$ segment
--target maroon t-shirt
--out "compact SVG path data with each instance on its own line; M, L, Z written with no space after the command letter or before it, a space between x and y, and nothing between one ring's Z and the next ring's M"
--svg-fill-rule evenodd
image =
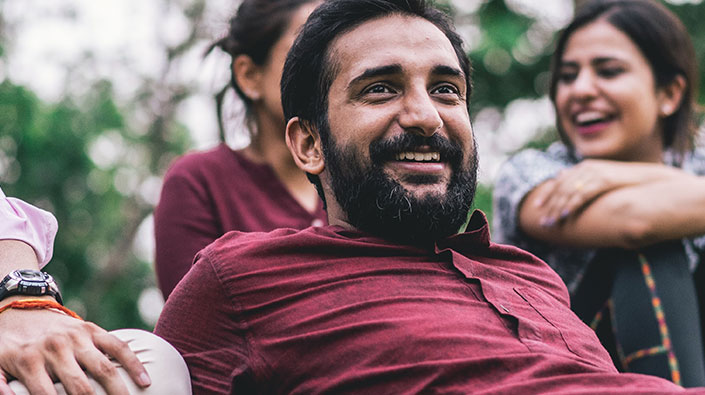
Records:
M180 350L189 367L195 394L269 393L273 394L348 393L385 394L420 393L496 393L519 394L548 393L674 393L683 389L661 378L617 372L593 332L570 311L567 290L557 275L544 262L517 248L490 243L485 216L477 212L470 221L469 232L439 242L434 251L400 245L359 232L332 226L295 231L282 229L267 233L229 233L199 253L196 264L170 296L154 331Z
M313 214L302 207L288 191L269 165L253 163L240 153L222 144L213 150L188 154L177 160L170 168L165 177L159 203L154 214L156 245L156 267L158 284L166 298L178 282L190 268L196 253L228 231L235 230L246 232L257 231L263 232L281 228L301 229L314 225L322 225L328 222L321 203Z

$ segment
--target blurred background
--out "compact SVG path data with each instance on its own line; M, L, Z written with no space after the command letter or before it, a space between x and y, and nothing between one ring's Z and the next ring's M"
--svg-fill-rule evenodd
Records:
M210 43L226 33L228 19L240 2L235 0L0 0L0 185L8 196L18 197L55 213L60 224L53 259L46 269L59 280L67 306L105 328L136 327L151 330L164 303L156 284L153 268L154 243L151 212L159 197L162 176L173 159L187 151L214 147L223 138L234 146L247 144L247 137L232 132L242 120L230 117L223 134L218 129L214 96L229 80L229 57L216 51L204 57ZM491 216L491 185L498 166L512 153L528 145L542 147L556 139L553 110L547 97L548 67L556 33L568 22L579 0L446 0L438 2L453 15L475 68L471 114L480 152L481 186L475 205ZM700 0L663 1L680 16L692 34L701 65L705 65L705 6ZM239 104L234 99L226 104L225 115L238 112Z

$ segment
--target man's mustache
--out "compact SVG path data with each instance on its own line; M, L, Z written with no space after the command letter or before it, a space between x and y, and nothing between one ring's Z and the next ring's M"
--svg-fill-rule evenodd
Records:
M404 133L404 134L384 140L380 139L374 141L369 145L370 157L373 165L380 165L395 158L395 155L401 152L414 151L418 150L422 146L426 147L432 151L436 151L440 153L441 162L447 162L454 166L462 163L463 153L461 147L456 143L438 134L435 134L429 137L411 133Z

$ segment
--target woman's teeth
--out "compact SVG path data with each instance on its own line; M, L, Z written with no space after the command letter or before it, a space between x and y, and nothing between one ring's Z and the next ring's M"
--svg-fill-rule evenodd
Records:
M600 122L607 120L607 117L600 113L591 112L587 113L578 114L575 118L575 123L581 126L583 126Z

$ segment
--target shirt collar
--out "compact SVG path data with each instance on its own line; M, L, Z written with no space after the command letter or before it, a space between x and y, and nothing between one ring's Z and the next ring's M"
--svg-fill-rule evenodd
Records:
M475 210L469 220L464 232L451 236L443 240L439 240L436 244L436 252L445 249L452 249L458 251L480 247L489 247L490 243L490 235L489 226L485 214L479 210Z
M475 210L472 214L463 233L456 234L436 242L436 251L450 248L460 252L468 248L487 247L490 245L490 235L489 226L485 214L479 210ZM328 227L317 228L319 232L328 229L334 233L345 238L352 239L368 239L371 241L375 240L384 244L390 244L393 242L376 237L355 229L346 229L339 226L326 226Z

